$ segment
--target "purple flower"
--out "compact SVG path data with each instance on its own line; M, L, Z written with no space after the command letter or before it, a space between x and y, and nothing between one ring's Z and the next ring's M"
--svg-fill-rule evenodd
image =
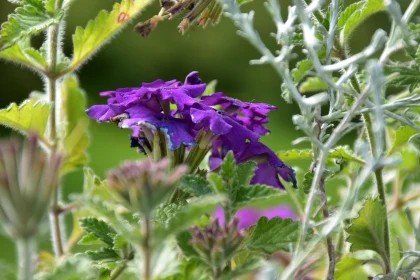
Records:
M192 121L197 124L212 132L216 135L220 135L222 138L224 143L230 147L233 151L238 151L242 150L245 146L247 140L252 141L258 141L259 135L255 133L234 119L233 117L226 113L209 107L205 108L205 106L203 109L191 108L190 111Z
M297 184L295 176L295 171L289 166L284 163L278 158L276 154L263 144L259 142L251 142L247 143L247 147L241 152L235 154L235 159L236 157L238 163L245 162L249 160L255 160L258 162L257 169L254 176L251 181L252 184L264 184L272 186L276 188L285 189L278 177L279 174L285 181L293 183L293 187L297 189Z
M275 217L279 217L284 219L289 218L296 220L298 218L296 214L290 206L286 205L280 205L272 208L266 209L242 208L237 211L234 216L235 218L239 219L238 229L246 229L256 224L260 218L266 216L269 220ZM222 226L225 222L224 213L221 207L216 209L214 215L214 219L218 219Z
M264 184L281 189L285 189L278 177L279 174L285 181L293 183L293 187L297 189L297 184L295 176L295 171L278 158L276 154L263 144L259 142L250 142L245 144L245 148L241 151L234 154L237 163L241 163L254 160L258 163L254 176L251 181L251 184ZM217 169L219 167L228 151L226 147L223 143L219 142L213 146L212 153L209 159L209 165L211 170Z

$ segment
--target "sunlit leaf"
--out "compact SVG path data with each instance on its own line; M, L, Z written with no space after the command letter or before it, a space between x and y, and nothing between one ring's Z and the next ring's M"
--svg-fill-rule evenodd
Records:
M355 162L361 164L366 164L363 160L352 154L352 151L346 146L339 146L330 151L329 158L332 159L343 160ZM305 150L295 150L283 151L277 152L277 156L281 159L285 161L292 160L304 160L313 158L313 154L312 150L309 149Z
M32 0L28 1L25 1L23 6L18 7L15 12L9 15L8 21L2 24L0 34L0 51L11 46L19 40L26 37L37 34L47 29L51 25L56 24L60 21L64 14L64 10L60 10L52 16L48 13L44 5L44 1L40 0Z
M86 103L85 98L85 93L79 88L78 79L74 76L69 76L63 83L61 93L60 115L61 117L60 121L65 125L58 128L58 132L60 139L59 143L60 149L64 152L65 156L62 172L66 172L83 165L87 164L87 158L86 151L89 139L88 137L87 130L89 120L85 112Z
M45 72L47 68L47 62L45 58L39 51L35 49L30 46L30 39L24 39L19 41L11 47L4 50L0 52L0 58L11 61L19 63L29 68L34 69L38 71Z
M101 47L104 43L125 26L131 20L137 16L152 0L138 0L134 1L130 0L123 0L122 2L114 5L113 10L109 13L103 9L94 20L89 21L85 28L77 27L74 35L73 36L73 42L74 48L72 61L69 67L63 72L68 72L76 68L85 61Z
M327 84L318 77L309 77L304 81L303 81L299 87L299 91L302 93L315 92L324 91L328 89L328 88Z
M362 266L364 262L364 260L360 260L349 256L345 256L337 263L334 275L334 276L336 280L350 280L363 279L367 279L369 275L366 273Z
M35 102L31 100L26 100L19 106L14 103L11 104L8 108L0 110L0 124L17 130L23 133L35 132L42 137L45 131L51 107L48 103L39 101Z
M393 154L397 151L403 146L407 144L410 138L417 134L419 132L412 128L407 126L402 126L404 127L401 127L396 131L394 143L393 143L392 147L388 153L388 155L392 155Z

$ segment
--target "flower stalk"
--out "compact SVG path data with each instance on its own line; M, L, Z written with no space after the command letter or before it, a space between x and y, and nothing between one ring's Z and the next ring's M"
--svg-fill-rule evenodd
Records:
M18 272L18 280L31 280L34 273L32 271L32 262L35 255L35 240L32 238L26 238L22 239L18 239L16 243L17 247L18 255L18 263L19 267Z

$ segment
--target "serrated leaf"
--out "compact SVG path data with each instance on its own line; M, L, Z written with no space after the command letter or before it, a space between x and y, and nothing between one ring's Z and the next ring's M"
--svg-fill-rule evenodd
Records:
M166 226L171 219L187 205L184 203L165 203L160 205L154 210L153 215L153 221L156 223L161 224Z
M230 279L236 279L241 276L248 274L257 270L262 267L264 263L262 258L257 256L250 256L250 257L246 259L243 263L235 267L235 269L226 276L231 277L233 277Z
M352 257L346 256L345 256L337 263L334 275L334 276L336 280L350 280L363 279L367 279L369 275L365 272L362 266L364 262L364 260L360 260Z
M77 27L74 35L72 36L74 48L72 61L68 68L63 72L68 72L76 68L85 61L95 52L108 40L121 29L131 20L140 14L140 13L152 0L138 0L134 1L130 0L124 0L120 3L116 3L113 7L113 10L109 13L103 9L95 19L88 22L86 28Z
M81 238L78 243L80 245L102 245L105 243L101 241L101 240L96 237L96 235L89 233Z
M236 167L236 161L234 157L233 152L230 151L226 156L222 163L220 167L220 175L221 175L223 179L227 180L231 179L234 175L234 174Z
M419 132L412 128L407 126L402 126L404 127L401 127L396 131L394 143L393 143L392 147L388 153L388 155L392 155L393 154L397 151L403 146L407 144L410 138L417 134Z
M349 235L347 242L351 243L350 250L352 252L363 250L371 250L376 252L385 260L387 257L385 249L385 223L387 212L378 198L368 198L365 202L362 208L359 212L357 218L351 220L351 225L347 228L345 230Z
M285 194L283 191L274 188L270 186L262 185L250 185L252 186L241 187L238 189L235 202L233 200L233 205L236 209L245 207L264 208L269 208L278 205L282 198L284 198Z
M415 88L420 87L420 69L418 65L396 65L392 65L384 67L384 73L388 75L387 84L388 85L408 88L411 93Z
M26 100L18 106L13 102L8 108L0 110L0 124L17 130L23 133L35 132L42 137L44 134L48 120L49 115L51 108L48 103L39 101L35 102L31 100Z
M254 230L251 235L248 239L245 245L247 249L252 250L262 251L266 253L271 254L275 252L280 250L284 250L288 251L299 239L299 235L300 223L296 221L289 219L283 219L278 217L272 218L270 221L267 217L263 217L259 219L259 220ZM311 230L309 235L313 234Z
M45 72L47 68L47 62L45 58L39 51L35 49L30 46L30 39L24 39L19 41L11 47L4 50L0 52L0 58L11 61L17 62L29 68L34 69L41 72Z
M226 197L221 195L213 195L211 196L203 196L199 198L191 200L188 205L187 205L172 218L168 223L167 228L161 233L166 237L170 234L176 234L186 229L191 226L199 219L205 214L213 214L217 206L221 204L226 201Z
M121 258L116 251L110 248L106 248L104 247L99 250L95 251L88 251L85 253L91 260L99 262L115 262L121 260Z
M78 79L74 76L69 76L63 83L61 91L61 103L59 108L60 116L60 121L63 125L59 128L58 133L60 138L59 145L60 150L64 153L65 157L63 163L62 172L66 172L83 165L87 164L87 158L86 151L89 140L87 132L88 124L89 120L85 112L86 100L85 93L79 87Z
M63 10L58 11L52 16L47 12L43 0L33 0L29 1L25 1L24 5L16 9L13 14L9 14L8 21L2 24L0 34L0 50L3 50L13 45L19 40L39 33L45 30L50 26L54 24L58 24L64 14Z
M311 189L314 176L314 173L312 172L308 172L304 174L303 186L302 186L304 194L309 194Z
M208 174L207 175L207 179L214 192L219 193L224 193L227 191L225 190L226 184L222 177L215 173L210 173Z
M365 162L363 160L352 154L352 151L346 146L338 146L331 151L329 155L329 159L333 159L350 161L365 165ZM312 159L313 155L313 151L308 149L306 150L295 150L283 151L277 152L277 156L284 161L293 160L301 160Z
M318 77L309 77L299 85L299 90L301 93L316 92L328 90L328 88L327 84Z
M343 28L346 23L353 13L359 9L364 3L365 2L361 1L352 4L346 7L346 9L341 13L337 22L337 27L339 28Z
M207 180L204 178L200 176L188 175L184 175L181 179L178 186L181 190L194 196L197 197L210 194L214 192L213 191L210 186Z
M113 228L103 221L92 217L88 217L90 218L84 218L80 219L80 225L87 233L92 235L102 241L106 244L110 246L113 246L113 240L116 234L116 232Z
M342 44L345 44L355 29L368 18L374 14L378 12L386 10L386 7L383 0L368 0L364 1L360 1L363 3L358 7L345 19L343 17L342 21L344 24L340 35L341 39L340 39Z
M312 61L308 60L303 60L299 62L298 62L295 69L292 70L292 77L295 84L299 83L308 73L309 71L313 69L313 65Z
M119 250L124 249L128 246L128 242L122 235L118 234L114 237L114 239L113 244L114 242L113 249L115 250Z
M249 162L242 163L237 166L234 176L234 180L235 184L239 187L244 186L244 187L249 185L251 181L255 174L255 171L257 167L257 163L253 161L247 161Z

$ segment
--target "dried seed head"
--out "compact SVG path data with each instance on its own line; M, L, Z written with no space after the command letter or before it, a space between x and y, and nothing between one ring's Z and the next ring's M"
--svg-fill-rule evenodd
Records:
M164 19L162 16L156 15L151 18L143 23L140 23L135 26L135 32L140 34L141 36L145 38L149 37L152 31L157 27L158 23Z

